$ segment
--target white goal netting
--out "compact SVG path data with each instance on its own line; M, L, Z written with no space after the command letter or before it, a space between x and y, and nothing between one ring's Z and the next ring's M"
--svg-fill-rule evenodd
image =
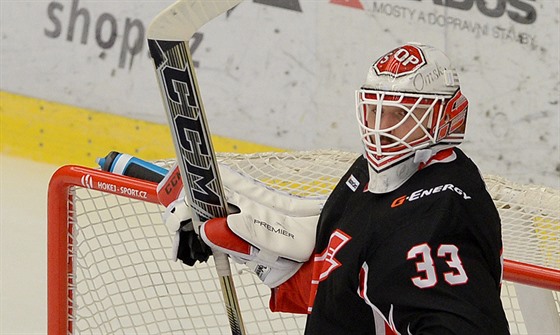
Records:
M68 179L64 182L52 182L49 191L49 211L54 213L60 207L60 215L49 215L49 262L49 332L62 323L68 334L228 334L230 330L212 260L191 268L170 260L172 236L163 223L161 216L164 208L158 204L113 194L121 187L130 188L136 180L84 168L71 173L61 169L54 178ZM543 269L535 275L525 273L519 278L531 285L546 287L555 310L550 311L558 317L558 292L549 289L560 270L560 191L542 187L513 184L501 178L484 176L502 219L505 258L537 271ZM358 154L330 151L311 152L265 153L247 155L218 153L219 161L272 187L303 196L326 196ZM255 277L233 263L234 280L247 334L302 334L306 316L268 312L269 290ZM513 334L529 334L527 316L517 294L518 286L507 280L504 285L502 298ZM518 271L506 268L506 279L516 280ZM543 271L548 269L553 272L550 277ZM160 161L160 165L169 166L170 162Z

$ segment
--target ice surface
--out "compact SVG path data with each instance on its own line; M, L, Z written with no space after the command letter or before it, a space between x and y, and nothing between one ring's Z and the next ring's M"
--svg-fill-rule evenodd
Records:
M46 263L47 258L46 241L46 201L48 182L58 166L35 162L30 160L12 157L1 154L0 159L0 334L46 334L47 327L46 280Z

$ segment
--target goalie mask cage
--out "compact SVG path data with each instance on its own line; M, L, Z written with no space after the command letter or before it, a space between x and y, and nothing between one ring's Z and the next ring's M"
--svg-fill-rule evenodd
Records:
M163 206L158 203L156 190L157 184L93 169L71 165L62 167L52 176L48 193L48 330L50 335L61 334L228 334L230 329L222 301L220 288L212 261L191 267L170 260L173 233L168 231L162 221ZM560 191L541 187L514 184L498 177L484 176L488 187L502 218L504 250L504 283L502 289L502 299L512 334L556 334L560 325L559 309L560 271ZM219 161L269 186L302 196L327 196L338 180L355 159L358 154L332 151L264 153L246 155L236 154L218 154ZM232 264L235 284L247 334L302 334L306 316L270 312L268 308L269 289L255 276L236 264ZM169 168L172 162L155 162Z

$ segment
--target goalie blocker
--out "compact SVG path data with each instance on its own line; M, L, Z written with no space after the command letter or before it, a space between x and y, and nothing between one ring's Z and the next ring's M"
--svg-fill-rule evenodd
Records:
M200 236L210 248L229 254L234 261L244 264L262 280L264 284L272 288L279 286L297 272L310 257L314 249L316 224L325 199L321 198L316 199L302 198L269 188L257 181L243 176L227 167L221 166L220 171L231 214L226 218L216 218L203 223L200 229ZM188 265L192 265L197 261L205 262L211 251L201 252L204 248L199 241L192 225L192 211L181 195L180 198L169 206L164 215L164 220L169 230L176 233L171 256L174 260L179 259Z

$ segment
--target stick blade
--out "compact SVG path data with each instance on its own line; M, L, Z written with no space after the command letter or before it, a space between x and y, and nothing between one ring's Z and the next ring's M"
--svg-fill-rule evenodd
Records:
M168 7L155 17L150 24L147 31L147 38L154 40L181 41L188 41L194 34L197 30L212 19L234 7L243 0L179 0Z

